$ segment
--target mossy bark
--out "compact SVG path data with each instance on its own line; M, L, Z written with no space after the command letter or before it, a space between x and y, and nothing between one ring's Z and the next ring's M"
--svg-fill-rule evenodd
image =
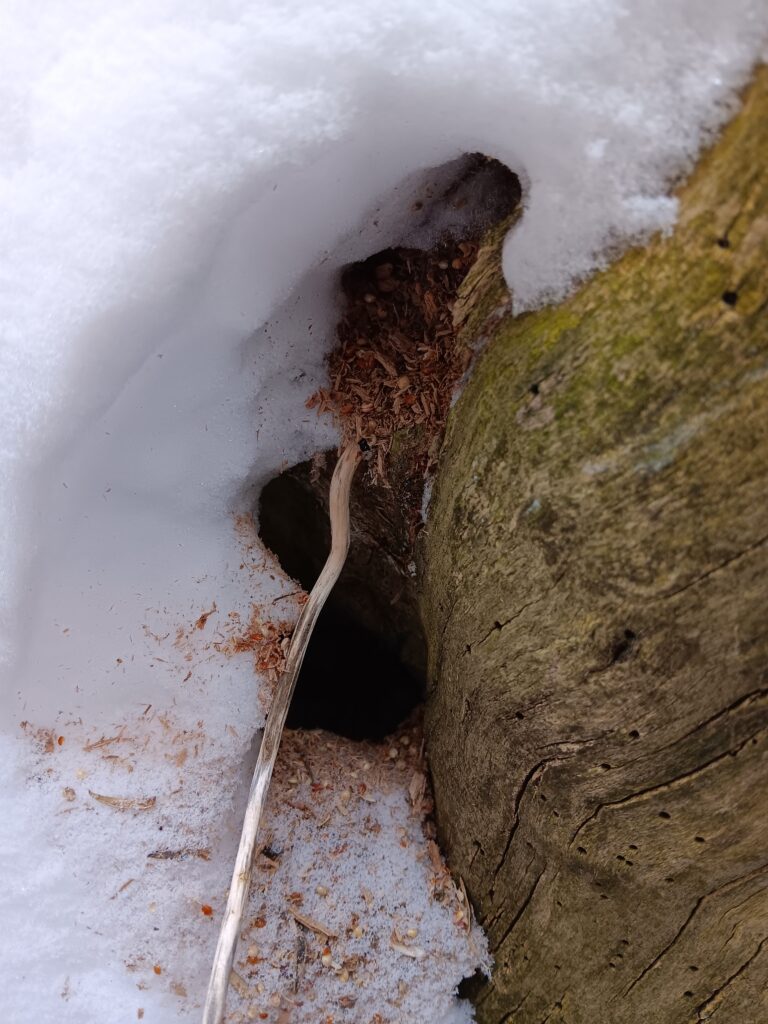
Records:
M667 1024L706 1020L750 1024L768 1020L768 271L768 73L761 71L746 94L743 108L680 192L680 216L673 234L629 253L559 306L518 317L481 318L492 337L451 417L426 532L422 535L423 611L430 648L427 734L442 840L451 866L464 880L496 958L493 979L477 992L479 1021L588 1024ZM487 274L477 299L498 287L498 274Z

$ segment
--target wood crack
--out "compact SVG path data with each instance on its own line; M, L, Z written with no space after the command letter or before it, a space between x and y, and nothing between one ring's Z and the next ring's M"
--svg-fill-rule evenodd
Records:
M644 753L629 759L616 766L623 768L649 759L683 744L698 733L722 719L746 706L753 704L768 697L768 688L763 688L749 692L735 699L732 703L716 712L709 717L670 742L661 746L652 748Z
M757 877L768 869L768 861L759 867L744 875L731 879L698 898L687 917L673 937L667 944L641 972L622 993L622 997L626 997L633 988L642 981L645 976L659 964L662 959L678 941L705 902L717 895L721 895L729 890L747 883Z
M765 732L768 727L764 727L750 735L735 748L727 750L701 765L697 767L656 785L650 786L620 799L599 804L583 822L578 826L569 843L569 848L573 844L585 827L605 809L623 806L646 798L653 794L666 792L682 783L685 783L705 772L727 758L737 756L751 741Z
M495 954L499 948L503 945L529 906L541 881L547 869L546 862L544 867L535 880L531 888L522 903L518 909L509 925L498 942L491 948L491 952Z
M758 945L754 953L731 975L726 980L719 988L715 990L709 998L697 1008L697 1016L699 1021L709 1020L716 1011L716 1006L722 999L723 994L730 985L740 976L745 972L758 956L768 941L768 936L765 936Z
M657 595L657 599L668 599L678 595L695 586L761 547L768 541L768 534L722 562L679 587L669 591L663 592Z
M561 755L554 755L540 760L526 773L515 795L513 807L513 821L499 862L493 874L489 890L493 887L507 857L515 834L519 825L519 809L523 798L530 784L534 782L546 769L549 764L569 759ZM560 748L568 748L569 744L556 744ZM570 756L576 751L569 751Z
M564 568L555 578L552 584L539 596L524 604L511 616L503 622L497 621L493 625L481 639L467 645L468 648L467 653L471 653L474 648L482 645L495 633L501 632L504 628L521 616L525 610L542 601L557 587L566 574L566 570Z
M510 1011L506 1011L503 1017L499 1019L499 1024L508 1024L508 1022L512 1021L517 1012L520 1010L529 997L530 993L529 991L516 1006Z

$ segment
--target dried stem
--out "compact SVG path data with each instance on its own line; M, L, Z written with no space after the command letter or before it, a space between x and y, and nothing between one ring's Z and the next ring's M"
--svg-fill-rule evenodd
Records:
M256 838L285 722L297 679L312 632L320 612L343 567L349 547L349 497L352 478L361 454L356 444L347 444L335 467L330 490L330 518L332 534L331 551L296 625L287 658L285 671L277 686L256 762L243 824L242 833L212 968L203 1015L203 1024L221 1024L225 1010L227 991L244 907L249 889Z

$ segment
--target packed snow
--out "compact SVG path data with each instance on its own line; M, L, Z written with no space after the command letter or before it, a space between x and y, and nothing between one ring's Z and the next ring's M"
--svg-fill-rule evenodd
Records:
M0 10L0 668L2 679L0 826L4 930L0 1010L14 1024L195 1020L199 1012L237 839L254 734L265 720L253 655L232 645L256 607L295 618L294 588L248 531L258 489L276 472L336 442L335 430L304 407L324 377L323 358L333 340L339 270L347 263L414 236L410 200L434 169L472 151L494 156L520 175L525 213L504 246L504 270L517 312L559 298L619 249L675 224L671 189L731 112L755 62L767 56L768 9L763 0L522 0L350 2L116 0L7 1ZM382 956L382 978L396 991L402 971L434 1008L454 1020L468 1020L469 1010L450 1000L460 977L485 961L481 940L452 925L448 906L419 938L427 954L403 971L402 957ZM414 830L408 801L389 794L378 853L390 851L406 901L423 907L426 839ZM362 867L355 860L333 891L339 917L356 912ZM393 876L379 869L370 897L382 907ZM403 857L399 829L408 829L411 856ZM364 1019L341 1007L336 1021ZM441 936L441 959L428 952Z

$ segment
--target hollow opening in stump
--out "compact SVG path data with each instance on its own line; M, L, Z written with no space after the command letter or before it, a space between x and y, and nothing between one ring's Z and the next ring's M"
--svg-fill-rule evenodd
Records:
M413 586L414 565L399 562L397 547L403 548L386 510L370 498L370 488L361 485L360 474L355 482L351 500L352 538L346 565L319 618L302 667L287 722L289 728L321 728L356 740L381 739L394 731L423 699L425 690L425 643ZM336 453L327 453L319 459L294 466L267 483L259 498L259 533L266 546L275 554L285 572L310 591L330 550L330 530L327 503L328 487Z
M521 188L517 175L497 160L475 152L404 183L402 192L376 210L372 223L360 230L396 242L339 268L337 342L328 354L328 383L312 396L307 405L334 416L345 443L364 443L370 454L367 468L358 470L351 496L352 543L345 567L318 621L306 655L287 722L288 727L323 728L353 739L380 739L394 731L424 698L426 686L426 644L418 609L414 555L422 514L426 478L433 472L454 391L474 356L478 339L461 333L478 283L500 257L501 233L520 204ZM318 459L296 465L267 483L259 498L260 537L289 575L310 591L330 549L328 494L335 453L326 453ZM504 292L482 312L489 318L508 299Z

